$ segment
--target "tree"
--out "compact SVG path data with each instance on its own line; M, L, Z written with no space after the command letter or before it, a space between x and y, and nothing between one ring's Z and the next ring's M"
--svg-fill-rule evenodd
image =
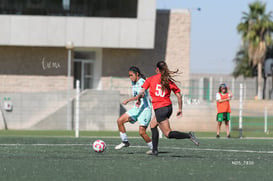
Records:
M249 13L243 12L243 16L241 22L237 27L238 32L242 34L243 43L248 52L249 62L251 62L253 67L257 65L258 77L258 85L257 98L262 100L262 87L263 89L262 82L262 68L263 64L266 54L267 47L272 43L271 34L273 30L273 23L271 19L273 17L271 16L272 12L266 13L266 4L259 1L255 1L249 5Z
M235 68L232 74L236 79L239 76L243 76L245 78L250 77L254 77L256 72L255 73L255 68L253 67L251 62L249 62L248 54L246 49L243 46L236 54L236 56L234 60L235 64Z

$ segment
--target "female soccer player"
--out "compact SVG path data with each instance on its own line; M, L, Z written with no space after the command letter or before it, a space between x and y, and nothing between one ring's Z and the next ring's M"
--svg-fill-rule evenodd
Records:
M180 89L176 86L175 81L171 76L179 71L174 72L169 70L167 64L163 61L159 61L156 66L156 72L157 74L147 79L142 86L143 88L138 96L140 98L142 93L144 93L148 88L152 101L153 108L155 112L155 118L157 119L152 119L150 126L151 126L152 136L152 140L153 148L151 154L158 156L158 143L159 135L157 127L158 126L167 138L184 139L191 139L191 141L197 145L199 145L199 143L193 132L185 133L176 131L172 131L170 127L169 119L172 113L172 103L170 97L171 91L173 91L177 97L178 103L179 108L177 114L178 117L182 116L182 97L180 93Z
M229 93L228 88L226 85L227 84L222 84L219 86L219 90L217 94L216 93L217 111L217 133L216 138L220 138L220 131L222 123L222 121L225 121L227 138L230 138L229 127L230 113L231 111L230 104L229 102L232 97L232 95L233 94Z
M133 124L137 121L139 122L139 132L140 136L144 139L150 149L152 149L152 143L151 138L147 135L146 130L151 120L152 111L151 104L147 91L145 92L144 93L140 100L141 100L140 103L136 104L138 99L136 96L140 93L138 92L142 89L141 85L142 86L145 80L145 77L141 73L138 67L132 66L129 70L129 76L132 82L132 89L134 97L131 98L122 102L125 106L128 102L132 101L136 102L133 108L128 111L119 117L117 121L118 127L120 132L120 136L122 141L120 144L115 147L115 149L120 149L124 147L128 147L130 145L128 141L128 136L127 138L126 130L124 125L127 121Z

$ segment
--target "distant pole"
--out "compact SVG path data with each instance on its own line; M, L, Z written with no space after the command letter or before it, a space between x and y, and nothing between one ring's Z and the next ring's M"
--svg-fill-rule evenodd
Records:
M75 118L75 137L78 138L79 136L79 105L80 89L80 82L78 79L76 82L76 92L75 107L75 116L74 114Z
M204 98L204 77L201 77L199 81L199 91L198 96L199 94L198 98L199 96L199 100L203 100Z
M243 127L242 124L243 122L242 117L243 103L243 85L241 82L240 87L240 94L239 109L239 137L242 138Z
M209 82L209 101L212 102L212 91L213 83L213 79L214 78L210 77Z
M234 94L235 96L235 80L236 79L232 78L232 85L231 89L232 91L233 99L235 99Z
M232 130L232 119L230 117L229 126L229 132L233 131Z
M72 51L74 47L74 46L73 42L69 41L66 44L66 48L68 51L67 69L67 130L71 130L72 126L72 121L71 117L72 113L71 108L70 96L70 92L71 86L70 88L71 81L70 83L71 71L71 67L72 55Z
M266 134L268 130L267 129L267 121L268 123L267 116L267 107L265 107L264 114L264 131Z

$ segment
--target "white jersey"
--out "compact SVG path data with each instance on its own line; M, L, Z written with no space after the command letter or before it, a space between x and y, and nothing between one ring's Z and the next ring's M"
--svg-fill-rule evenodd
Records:
M132 82L132 89L134 98L136 96L137 96L142 88L143 83L144 85L145 80L142 78L140 78L136 83ZM144 108L148 107L151 108L151 104L148 91L146 89L145 94L143 98L141 98L141 103L139 107L140 108Z

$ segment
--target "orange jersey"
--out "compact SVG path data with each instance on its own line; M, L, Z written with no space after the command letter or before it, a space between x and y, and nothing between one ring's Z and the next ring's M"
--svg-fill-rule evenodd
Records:
M227 101L221 102L217 101L217 113L221 113L228 112L230 113L231 111L230 104L229 100ZM227 92L226 94L216 93L220 95L221 99L221 100L229 98L229 94Z

